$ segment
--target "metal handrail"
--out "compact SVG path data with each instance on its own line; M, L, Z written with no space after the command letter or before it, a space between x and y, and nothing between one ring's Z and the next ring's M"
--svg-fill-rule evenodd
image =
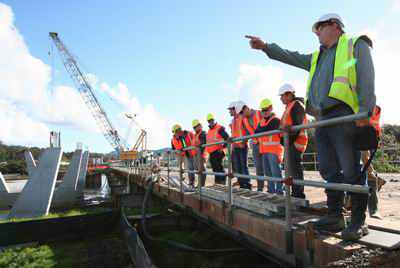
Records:
M168 163L167 172L168 180L171 171L179 173L180 189L181 197L183 202L183 173L192 174L198 174L227 176L228 180L227 204L229 208L232 207L232 177L241 178L253 179L272 182L279 182L284 184L285 198L285 209L286 237L287 253L293 253L292 215L291 186L298 185L322 188L333 190L367 194L370 192L370 187L363 185L354 185L338 183L331 183L306 180L294 180L289 177L289 166L292 164L288 156L289 140L289 133L305 129L330 126L338 124L351 122L369 117L371 114L367 112L362 113L313 122L305 124L287 127L287 128L269 131L235 138L231 138L218 142L186 147L181 150L176 150L170 149L165 151L168 153ZM251 175L241 174L232 172L232 160L230 154L231 144L237 142L265 136L275 135L277 134L283 135L284 140L285 166L285 178L277 178L265 176ZM228 160L228 172L213 172L183 169L183 156L181 155L183 151L195 150L199 153L199 149L215 145L226 145L228 152L227 156ZM176 153L179 155L178 162L178 168L171 168L169 153ZM199 185L198 190L201 199L201 188ZM145 165L141 164L138 169L140 170ZM200 176L198 180L200 186ZM169 179L168 181L168 191L169 189Z

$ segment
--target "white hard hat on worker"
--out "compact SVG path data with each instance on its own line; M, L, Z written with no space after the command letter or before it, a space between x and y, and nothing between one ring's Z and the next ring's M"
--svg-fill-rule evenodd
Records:
M334 13L329 13L322 16L313 24L312 29L313 32L316 33L320 30L320 27L328 23L335 23L339 25L342 30L345 28L343 20L338 14Z

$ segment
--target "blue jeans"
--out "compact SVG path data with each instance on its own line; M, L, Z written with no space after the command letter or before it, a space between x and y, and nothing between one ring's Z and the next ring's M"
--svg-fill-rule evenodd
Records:
M185 165L185 169L192 171L195 169L194 166L194 159L193 157L189 157L185 156L185 160L184 161ZM195 175L194 173L189 173L188 175L189 179L189 183L190 185L194 185Z
M278 158L275 154L270 153L266 153L262 155L263 163L264 175L270 177L278 178L282 178L282 173ZM274 193L283 194L282 185L282 183L270 182L268 182L268 192L270 193Z
M247 163L247 157L248 151L247 147L245 148L234 148L232 154L232 160L233 170L235 173L246 174L244 175L249 175ZM238 178L238 181L241 189L242 188L251 189L250 179L240 178Z
M263 166L263 156L260 154L259 149L259 145L258 143L256 144L252 144L252 149L253 159L256 170L256 175L258 176L262 176L264 175ZM264 187L264 181L260 180L257 180L257 189L258 191L262 191Z
M320 167L320 174L324 180L330 183L362 184L365 182L360 179L360 152L356 150L353 142L355 129L355 122L344 123L326 127L317 128L315 134L319 165ZM326 190L328 210L331 213L341 213L343 202L344 193L342 191ZM319 119L323 120L352 114L351 109L344 105L342 105L328 114Z

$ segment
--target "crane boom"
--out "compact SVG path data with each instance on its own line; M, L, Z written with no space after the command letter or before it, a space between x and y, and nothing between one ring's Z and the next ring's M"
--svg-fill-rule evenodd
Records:
M90 84L79 68L75 59L63 43L55 32L50 32L49 34L56 46L63 61L63 63L66 69L74 83L86 105L89 109L97 124L100 128L104 136L114 149L118 152L123 150L122 142L117 131L115 129L100 104L96 97Z

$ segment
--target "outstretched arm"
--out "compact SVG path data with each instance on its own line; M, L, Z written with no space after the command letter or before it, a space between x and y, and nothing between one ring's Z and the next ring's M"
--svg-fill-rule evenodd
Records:
M310 67L312 54L302 54L296 51L292 51L288 50L282 48L276 44L272 43L267 43L258 37L249 35L244 36L249 39L250 45L253 49L261 50L266 53L269 58L291 65L305 70L309 71Z

